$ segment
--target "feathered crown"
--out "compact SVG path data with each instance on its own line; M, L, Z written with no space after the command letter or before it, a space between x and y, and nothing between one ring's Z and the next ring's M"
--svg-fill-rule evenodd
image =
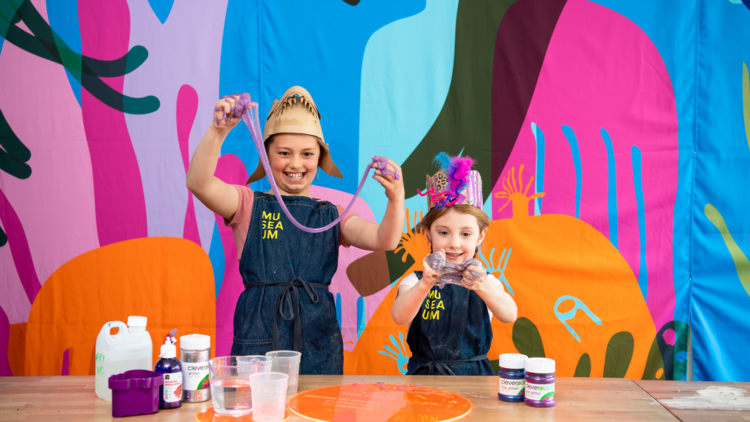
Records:
M418 191L421 196L427 196L429 210L434 207L438 209L457 204L469 204L482 209L482 181L479 172L471 169L475 162L471 157L453 157L441 151L434 159L434 163L441 169L433 176L427 175L426 192Z

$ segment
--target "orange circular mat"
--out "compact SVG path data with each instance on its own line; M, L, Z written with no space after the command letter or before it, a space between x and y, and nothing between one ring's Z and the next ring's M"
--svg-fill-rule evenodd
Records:
M196 414L195 418L195 422L253 422L252 413L242 416L229 416L216 414L213 408L210 408ZM290 419L291 415L288 408L284 410L285 412L284 418L282 422L286 421Z
M328 422L337 421L355 421L359 422L374 421L383 421L396 422L403 421L436 422L453 421L469 414L472 409L472 403L461 395L439 389L421 386L394 384L354 384L328 387L311 390L300 393L290 399L288 406L292 413L314 421Z

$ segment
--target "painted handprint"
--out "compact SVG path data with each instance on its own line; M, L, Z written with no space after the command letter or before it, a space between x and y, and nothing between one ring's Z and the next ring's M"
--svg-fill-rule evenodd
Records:
M513 248L503 249L501 256L496 267L493 258L494 256L495 248L491 248L489 261L485 258L480 248L478 256L487 269L488 273L493 275L499 280L503 282L508 292L513 296L515 296L513 291L505 275L505 271Z
M404 376L407 372L406 365L409 359L408 353L403 337L403 332L399 332L399 336L400 344L398 343L393 335L390 335L390 339L393 345L398 351L393 350L388 344L384 345L385 351L379 350L378 353L389 357L396 360L398 369Z
M503 182L503 190L495 194L495 198L506 198L507 202L497 211L502 211L506 206L512 202L513 218L522 218L529 217L529 213L528 202L536 198L545 196L544 192L535 193L531 196L527 196L528 191L534 180L533 175L524 189L522 177L524 167L523 163L520 167L517 181L515 178L515 168L511 168Z

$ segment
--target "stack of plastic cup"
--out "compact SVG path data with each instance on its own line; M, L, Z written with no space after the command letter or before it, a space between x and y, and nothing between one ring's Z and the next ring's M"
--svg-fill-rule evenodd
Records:
M219 357L209 360L210 387L214 410L218 415L241 416L249 414L252 409L250 375L269 370L268 365L264 366L258 358L229 356L230 357Z
M267 352L266 356L273 358L271 371L283 373L287 374L289 378L288 381L287 394L296 394L298 389L298 384L299 368L301 357L301 353L296 351L290 351L282 350L280 351L275 351Z
M265 373L261 372L250 375L250 383L252 390L253 413L252 417L255 422L275 422L282 421L285 415L287 386L289 377L286 373L270 372Z

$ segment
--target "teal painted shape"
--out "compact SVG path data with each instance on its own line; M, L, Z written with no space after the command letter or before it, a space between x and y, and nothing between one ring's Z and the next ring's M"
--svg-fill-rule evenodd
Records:
M365 302L363 297L359 297L357 300L357 339L359 339L367 324L366 319L365 306Z
M373 34L366 46L362 66L360 110L360 123L359 174L364 172L373 155L386 156L400 165L423 139L440 113L448 93L453 69L456 18L458 7L458 0L447 0L439 2L428 1L424 10L416 15L390 23ZM367 181L360 196L368 203L378 223L382 219L388 201L380 184ZM426 209L426 200L415 192L406 192L406 198L411 198L419 204L419 208L413 208L412 201L406 203L412 213L416 209ZM434 157L424 157L429 160Z

